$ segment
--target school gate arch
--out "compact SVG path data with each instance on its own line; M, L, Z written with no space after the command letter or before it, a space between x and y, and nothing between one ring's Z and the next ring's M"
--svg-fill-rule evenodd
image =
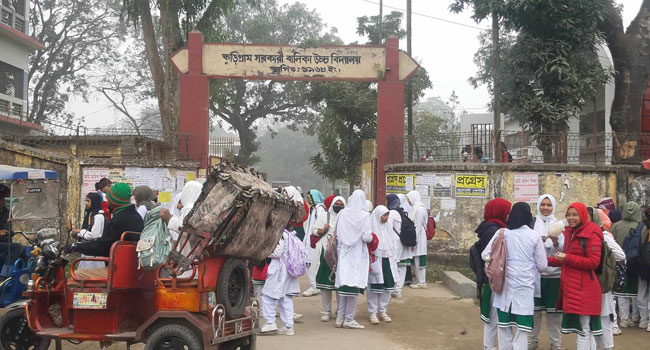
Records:
M402 163L403 157L405 87L403 81L409 78L420 66L407 54L399 49L399 39L387 38L385 46L337 46L306 48L299 48L286 45L220 43L204 43L202 33L194 31L189 34L187 47L179 50L172 56L171 60L180 73L180 132L191 135L195 141L186 146L189 158L200 162L204 169L208 164L209 118L209 79L252 79L277 80L378 82L377 125L377 147L376 198L377 204L385 202L385 175L384 166L390 163Z

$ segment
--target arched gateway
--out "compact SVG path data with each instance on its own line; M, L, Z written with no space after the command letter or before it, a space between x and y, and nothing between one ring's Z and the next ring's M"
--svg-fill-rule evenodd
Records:
M188 146L187 155L194 160L199 161L204 169L208 165L209 115L209 79L249 79L323 81L378 82L377 143L376 204L385 202L385 178L384 165L403 162L404 111L405 93L403 81L409 78L420 66L407 54L399 49L399 39L387 38L385 46L338 46L303 48L284 45L216 43L204 43L202 33L195 31L189 34L188 46L175 53L171 59L180 72L180 132L192 135L195 141Z

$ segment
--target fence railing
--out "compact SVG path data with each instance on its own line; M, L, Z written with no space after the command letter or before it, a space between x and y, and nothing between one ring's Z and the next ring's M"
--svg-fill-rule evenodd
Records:
M395 146L403 148L403 160L409 162L409 149L411 146L413 157L410 161L419 162L486 162L553 163L588 164L637 163L650 157L650 134L638 133L615 134L611 133L591 133L587 134L565 133L546 133L532 134L526 130L518 132L501 132L501 149L507 151L495 156L493 137L491 133L487 137L470 132L444 133L433 135L420 135L391 140Z

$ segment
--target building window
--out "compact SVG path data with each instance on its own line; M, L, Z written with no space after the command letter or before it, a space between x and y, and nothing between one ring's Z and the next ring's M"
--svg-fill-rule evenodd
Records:
M8 95L14 97L21 99L24 99L24 72L20 69L11 65L1 62L0 63L0 94Z
M2 0L0 8L0 22L1 22L11 27L24 33L26 33L26 21L25 17L26 11L26 4L27 0Z

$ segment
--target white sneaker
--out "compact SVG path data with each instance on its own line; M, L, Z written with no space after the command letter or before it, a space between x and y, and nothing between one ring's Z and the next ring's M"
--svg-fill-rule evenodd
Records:
M305 297L309 297L314 296L320 294L320 290L316 288L311 287L309 288L303 292L303 296Z
M293 316L293 320L295 321L303 318L305 316L302 314L298 313L294 313Z
M331 316L330 313L326 313L328 314L322 314L320 318L320 321L325 322L329 322L331 320Z
M344 318L338 318L337 316L335 323L335 327L338 328L342 328L344 323Z
M649 325L646 330L648 332L650 332L650 325Z
M265 323L261 328L260 332L263 333L267 333L274 332L278 330L277 325L274 323Z
M422 289L427 289L428 287L426 283L421 283L423 284L419 284L419 288Z
M364 326L359 324L356 320L351 320L353 321L345 321L343 324L343 328L348 329L362 329L366 328Z
M644 329L648 328L648 322L646 321L641 321L638 325L639 328Z
M375 325L379 324L379 320L377 316L378 315L374 313L369 315L369 320L371 324Z
M623 334L622 333L622 332L618 325L614 324L612 328L612 332L614 336L619 335Z
M412 284L408 286L411 288L414 289L420 289L420 285L415 283Z
M391 295L392 298L398 299L402 299L403 297L402 298L402 293L400 292L392 292Z
M294 336L295 334L294 328L287 328L285 325L277 330L277 334L281 335Z
M380 313L378 318L384 322L388 323L392 322L392 318L386 313Z
M621 319L619 326L621 328L627 328L632 327L636 324L634 322L628 319Z

